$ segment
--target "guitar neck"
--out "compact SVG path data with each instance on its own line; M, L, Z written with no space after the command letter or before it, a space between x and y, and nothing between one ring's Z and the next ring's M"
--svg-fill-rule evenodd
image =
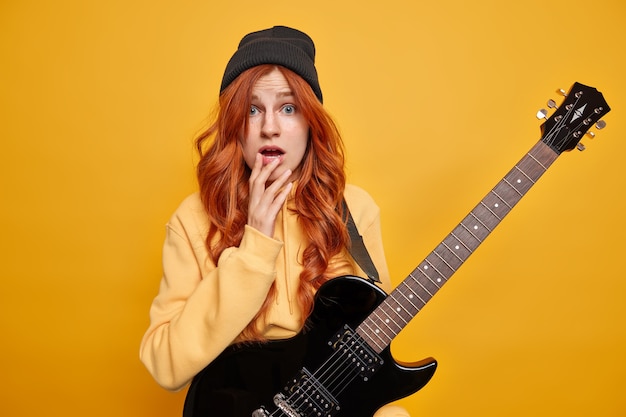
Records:
M357 332L376 352L381 352L461 266L528 191L557 158L560 154L540 140L461 222L357 328Z

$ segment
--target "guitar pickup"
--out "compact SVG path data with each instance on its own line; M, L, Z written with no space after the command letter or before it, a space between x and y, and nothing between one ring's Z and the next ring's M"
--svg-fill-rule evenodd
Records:
M340 357L339 366L349 368L356 372L364 381L368 381L370 376L374 374L383 364L384 360L364 341L362 337L352 330L348 325L345 325L328 343L337 353Z

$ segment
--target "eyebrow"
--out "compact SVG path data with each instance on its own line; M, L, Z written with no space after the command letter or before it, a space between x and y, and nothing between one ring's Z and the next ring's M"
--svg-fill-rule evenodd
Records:
M285 90L283 91L279 91L276 95L277 98L289 97L293 97L294 95L292 91L290 90ZM251 98L254 100L254 99L258 100L259 98L260 97L255 94L252 94Z

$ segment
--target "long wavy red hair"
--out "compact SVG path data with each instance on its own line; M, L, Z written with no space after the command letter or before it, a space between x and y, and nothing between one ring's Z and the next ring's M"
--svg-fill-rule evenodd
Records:
M344 157L344 146L336 125L305 81L295 73L283 67L274 65L262 65L246 70L224 90L220 96L215 121L196 138L196 147L200 155L197 171L201 198L209 217L210 226L206 242L210 255L215 263L226 248L240 245L247 219L250 170L245 163L239 139L246 133L253 86L259 78L277 68L281 71L291 88L297 108L303 115L309 126L309 142L301 166L301 172L295 192L295 212L308 242L303 254L303 271L300 276L301 284L298 291L298 300L306 318L312 309L315 291L330 278L327 273L330 260L345 249L349 243L349 237L346 227L341 203L345 186ZM244 340L258 340L263 339L256 326L257 319L264 317L276 293L273 285L264 305L241 335Z

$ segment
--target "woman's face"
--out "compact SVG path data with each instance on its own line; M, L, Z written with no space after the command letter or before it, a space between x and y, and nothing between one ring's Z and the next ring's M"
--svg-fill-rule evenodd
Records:
M308 124L295 104L293 94L290 87L285 78L276 67L269 73L261 77L255 84L252 91L251 107L249 113L249 126L247 134L242 138L242 146L244 159L250 170L254 165L256 155L261 153L264 166L277 158L279 162L267 181L271 182L278 178L285 170L290 169L292 173L290 180L296 179L300 171L300 166L308 144L309 128Z

